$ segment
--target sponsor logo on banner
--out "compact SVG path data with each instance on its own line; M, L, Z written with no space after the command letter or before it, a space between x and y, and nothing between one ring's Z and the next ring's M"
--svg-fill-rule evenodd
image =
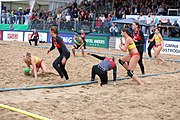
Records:
M68 44L73 45L74 44L73 37L74 39L74 35L72 34L60 34L60 35L62 38L65 44Z
M94 35L94 36L92 35L90 36L86 36L86 40L85 38L86 42L87 47L88 46L97 47L108 48L109 46L108 36L98 36ZM73 45L74 43L74 39L73 41L74 37L74 34L68 33L64 34L66 33L60 33L59 36L60 34L60 38L61 36L65 44L68 44ZM49 40L47 41L51 42L51 36L49 33ZM79 36L80 38L80 35Z
M163 54L169 54L176 55L180 55L180 42L176 41L165 41L164 39L164 44L163 48L161 52ZM146 44L147 48L149 45L149 44L147 41ZM154 51L152 48L151 52L154 53Z
M87 36L85 40L86 40L86 45L88 46L95 47L108 48L109 47L109 43L108 38L107 36Z
M10 33L8 33L8 39L18 39L18 34Z
M172 41L164 41L164 47L162 51L162 53L168 54L179 55L180 55L180 42Z
M23 39L23 32L9 31L3 31L3 40L6 41L12 41L14 40L21 41L22 43Z

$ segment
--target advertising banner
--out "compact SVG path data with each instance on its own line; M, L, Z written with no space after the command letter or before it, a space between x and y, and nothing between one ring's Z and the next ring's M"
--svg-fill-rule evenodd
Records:
M73 42L74 34L66 34L60 33L60 36L64 39L62 40L66 43L64 44L68 44L73 45L74 41Z
M16 40L22 42L23 42L23 32L11 31L3 31L3 40L6 41L12 41Z
M103 36L91 35L87 35L85 41L86 39L86 44L87 46L96 47L107 48L109 47L109 43L108 36ZM62 40L66 43L65 44L73 45L74 44L73 37L74 39L74 34L72 33L60 33L59 35L64 39ZM50 42L51 37L49 33L48 42ZM79 36L80 38L80 35Z
M116 49L120 50L119 46L120 42L120 37L116 37L115 48Z
M59 35L62 37L65 44L73 45L74 41L73 43L74 34L70 33L60 33ZM52 38L49 32L48 35L48 41L47 39L48 43L52 42L49 40Z
M2 40L2 31L0 31L0 40Z
M95 36L91 35L93 36L86 36L86 45L92 47L98 47L105 48L109 48L109 41L108 36L101 36L93 35Z
M39 41L43 42L47 42L47 33L43 32L38 32L39 36ZM30 39L33 32L25 32L24 35L24 42L28 42L29 38Z
M0 30L11 30L12 25L14 29L12 30L28 30L29 26L28 25L18 24L12 24L14 25L8 24L0 24Z
M164 40L164 44L163 49L161 52L161 53L166 54L176 55L180 55L180 40L179 42L177 41L168 41ZM146 42L146 47L147 45L146 50L147 48L149 44L150 43ZM153 53L154 52L153 48L151 52Z

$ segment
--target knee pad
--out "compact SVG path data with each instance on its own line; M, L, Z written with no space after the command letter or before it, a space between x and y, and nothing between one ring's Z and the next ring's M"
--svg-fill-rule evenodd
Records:
M132 78L134 73L132 72L134 71L128 70L127 72L128 76L130 76Z
M126 62L124 62L120 59L119 58L119 63L122 65L126 64L124 63Z

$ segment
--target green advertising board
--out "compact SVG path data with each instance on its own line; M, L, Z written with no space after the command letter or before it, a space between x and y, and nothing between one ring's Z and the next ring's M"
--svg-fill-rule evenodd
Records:
M91 35L93 36L87 36L86 39L86 45L91 47L95 47L108 48L109 47L109 43L108 36L95 36Z
M14 30L28 30L29 26L28 25L18 24L12 24L14 28ZM10 30L10 24L0 24L0 30Z

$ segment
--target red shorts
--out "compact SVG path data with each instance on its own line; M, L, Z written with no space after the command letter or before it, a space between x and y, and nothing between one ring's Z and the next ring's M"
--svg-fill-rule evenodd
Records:
M157 49L159 46L162 46L162 44L158 44L158 45L153 46L153 50L156 46Z
M37 64L36 65L37 68L41 68L41 65L43 60L41 58L41 61Z
M135 54L130 54L131 59L134 55L138 55L140 58L140 54L138 53L133 53Z

